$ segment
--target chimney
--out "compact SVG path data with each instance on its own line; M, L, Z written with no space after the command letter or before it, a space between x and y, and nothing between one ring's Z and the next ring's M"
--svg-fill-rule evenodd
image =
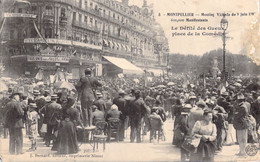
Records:
M122 2L123 4L128 6L129 2L129 0L122 0Z
M148 7L147 2L147 0L144 0L143 2L143 6L141 7Z

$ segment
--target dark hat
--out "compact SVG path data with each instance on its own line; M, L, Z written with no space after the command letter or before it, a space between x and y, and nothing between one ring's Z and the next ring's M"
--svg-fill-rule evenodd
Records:
M137 94L141 94L140 90L135 90L135 92L133 93Z
M205 108L206 106L205 102L201 100L197 103L198 107L200 107Z
M161 104L161 101L160 100L156 100L155 103L156 104Z
M85 69L85 74L91 74L92 70L90 68L86 68L88 69Z

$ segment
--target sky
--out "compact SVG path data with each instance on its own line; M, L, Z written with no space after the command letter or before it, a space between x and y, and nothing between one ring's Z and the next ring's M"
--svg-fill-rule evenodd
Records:
M169 41L170 53L177 53L186 54L201 55L205 53L215 49L222 48L222 38L219 36L176 36L172 37L172 33L177 32L186 32L186 33L190 31L186 31L180 30L180 26L195 26L196 29L199 26L208 28L209 27L220 27L221 16L217 16L216 13L221 13L226 12L231 14L235 12L236 16L227 16L226 18L229 23L227 30L227 36L229 37L226 42L226 48L230 53L238 54L245 50L246 39L248 42L248 35L253 32L249 29L252 28L252 22L256 22L256 17L259 16L259 1L257 0L148 0L148 5L153 3L155 16L156 20L161 24ZM172 22L171 19L184 19L189 18L208 19L208 22ZM168 16L167 17L167 13L194 13L195 17ZM142 6L144 0L129 0L129 4L132 5ZM191 33L198 32L201 34L204 32L211 33L215 30L192 30ZM209 13L214 14L214 17L208 16L201 16L201 13ZM241 13L247 13L247 16L242 16L241 18ZM172 26L177 28L177 30L172 30ZM249 16L252 11L255 14ZM217 32L221 31L222 30L218 30Z

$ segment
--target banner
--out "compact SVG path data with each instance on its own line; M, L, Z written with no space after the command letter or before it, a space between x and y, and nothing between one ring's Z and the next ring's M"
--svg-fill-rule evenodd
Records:
M35 62L39 61L48 62L53 62L68 63L70 59L71 58L65 57L59 57L43 56L27 56L27 61L30 62Z
M4 13L4 17L6 18L15 17L30 18L36 18L36 15L32 14L18 13Z

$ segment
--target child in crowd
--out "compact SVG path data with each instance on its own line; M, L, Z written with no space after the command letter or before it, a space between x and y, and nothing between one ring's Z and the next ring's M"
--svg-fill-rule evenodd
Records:
M38 122L39 116L37 112L36 111L37 106L36 105L35 103L30 103L29 107L28 116L29 133L29 138L31 141L31 148L27 151L33 151L37 149L36 142L37 137L38 133Z

